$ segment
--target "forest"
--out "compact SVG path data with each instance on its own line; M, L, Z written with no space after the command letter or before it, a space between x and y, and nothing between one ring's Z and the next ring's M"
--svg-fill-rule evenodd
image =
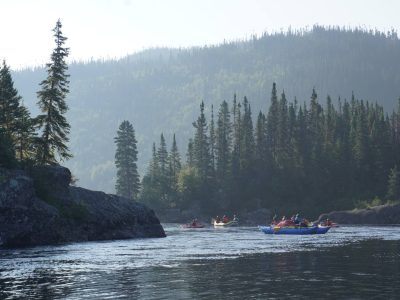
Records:
M164 135L161 135L158 147L153 143L152 157L142 184L141 200L156 209L175 208L185 209L194 208L210 213L221 211L232 213L267 208L277 213L297 211L317 216L320 212L370 206L400 200L400 173L397 168L400 164L400 97L396 110L390 114L386 113L381 105L357 99L353 94L349 101L340 99L334 103L329 95L322 102L314 89L308 102L288 101L284 91L278 93L275 82L272 88L269 110L264 113L260 111L253 117L251 105L246 97L239 101L235 95L231 103L222 101L215 113L212 105L210 115L206 117L204 102L200 104L199 116L193 124L194 136L189 139L186 151L186 160L182 164L174 134L171 149L168 153Z
M195 208L208 213L222 210L231 213L267 208L279 213L295 209L312 215L325 211L374 205L400 200L400 177L398 169L400 162L400 97L394 105L360 99L353 92L350 99L319 97L314 86L308 101L287 97L285 90L297 90L290 85L279 91L273 82L267 109L250 103L249 98L234 94L232 102L201 101L198 113L182 105L179 109L170 103L157 102L156 107L141 102L140 113L152 108L153 115L144 115L145 120L137 123L154 131L161 123L152 118L163 115L165 105L175 108L174 114L170 111L172 121L180 123L184 131L172 131L173 125L164 127L170 132L158 132L160 140L145 151L150 154L150 163L141 181L137 164L141 152L138 146L143 131L135 130L128 117L121 123L115 137L115 125L107 147L113 148L112 138L117 149L111 163L116 170L115 190L118 195L141 201L156 209L177 208ZM68 67L65 60L70 50L62 46L66 40L61 31L60 21L53 30L57 45L46 68L47 78L39 82L37 94L37 109L40 113L33 118L14 84L11 71L4 60L0 72L0 166L9 167L54 164L66 161L73 156L69 146L70 124L67 118L70 103L65 101L70 94ZM96 116L107 124L105 116L121 118L127 115L122 105L116 101L108 104L109 109ZM337 29L323 29L315 27L312 32L280 33L271 37L300 38L312 34L330 34L343 32ZM344 33L399 43L395 32L384 34L354 30ZM92 150L92 159L101 161L102 153L91 148L103 137L100 127L93 131L84 146ZM180 65L176 58L201 57L205 48L181 53L170 52L168 60L175 67ZM75 130L81 139L95 124L88 127L83 124ZM122 91L113 85L113 80L103 80L108 91ZM208 73L217 66L215 53L208 61ZM267 35L249 42L254 46L259 42L272 36ZM158 84L168 86L167 74ZM83 120L91 120L93 113L89 110ZM167 146L167 136L171 137L171 148ZM251 95L257 94L258 87L254 87ZM253 82L247 78L236 82ZM229 44L239 49L240 43ZM212 50L225 49L225 44ZM78 96L84 99L88 91ZM267 84L260 79L258 86ZM182 118L181 113L188 109Z
M286 98L293 102L296 95L299 104L309 100L313 86L324 99L329 93L333 103L337 103L338 97L350 99L353 91L357 98L373 103L378 102L388 114L397 107L397 100L400 94L400 42L396 32L381 32L374 30L315 26L305 30L270 33L244 40L229 41L216 45L183 49L150 49L115 60L96 60L85 62L73 62L68 64L70 79L68 99L69 111L65 114L71 127L69 147L75 158L65 163L78 179L81 186L115 193L116 168L114 162L115 145L113 141L116 129L123 120L130 120L135 129L138 149L138 172L143 175L152 156L151 149L153 140L159 142L161 131L170 146L175 132L179 149L184 151L189 139L194 133L194 128L190 125L196 117L200 101L204 101L206 114L210 116L211 104L217 110L222 101L230 101L235 92L240 100L246 95L254 112L266 112L270 104L270 92L273 81L285 90ZM40 111L36 104L38 84L46 75L46 68L38 67L33 69L17 70L11 73L26 106L34 116Z
M65 115L68 110L68 105L65 100L69 92L69 74L67 74L68 67L66 61L70 51L64 44L67 39L62 33L62 25L59 19L53 30L53 36L56 45L46 66L47 77L38 82L37 99L37 105L39 112L36 116L32 117L29 111L14 84L10 68L4 59L0 69L0 168L19 168L28 169L34 166L56 165L73 157L68 147L70 127Z

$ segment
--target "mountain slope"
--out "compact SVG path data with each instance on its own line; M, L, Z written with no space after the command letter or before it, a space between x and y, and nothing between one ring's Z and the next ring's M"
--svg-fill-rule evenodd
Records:
M80 181L79 185L112 193L115 181L114 154L115 149L113 139L120 122L126 118L133 123L139 144L139 164L142 174L151 155L151 143L159 140L160 133L164 132L169 147L173 132L177 132L177 138L182 157L187 149L182 149L193 131L190 125L197 115L199 103L203 99L209 112L211 103L217 108L222 100L230 100L236 92L240 98L246 95L252 105L253 117L260 109L265 111L268 106L272 82L276 82L291 101L295 95L300 103L309 99L313 86L317 91L320 102L324 103L328 93L334 100L338 97L350 98L352 91L360 98L371 101L377 101L389 111L393 109L400 94L400 42L395 33L385 34L360 30L342 30L334 28L314 27L311 31L289 32L263 36L246 41L227 43L216 46L186 49L152 49L115 61L95 61L87 63L74 63L70 65L71 92L67 100L70 107L68 115L71 125L71 148L75 157L66 164ZM14 73L15 85L35 116L37 110L35 106L38 83L46 76L41 68L33 70L25 70Z

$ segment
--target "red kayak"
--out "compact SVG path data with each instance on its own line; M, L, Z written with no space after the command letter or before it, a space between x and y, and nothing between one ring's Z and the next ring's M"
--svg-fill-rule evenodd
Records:
M205 226L204 224L198 223L190 223L186 224L183 224L182 227L185 228L204 228Z

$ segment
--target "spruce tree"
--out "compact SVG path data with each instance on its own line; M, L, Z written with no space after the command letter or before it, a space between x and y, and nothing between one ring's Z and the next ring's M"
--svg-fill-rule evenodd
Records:
M286 164L288 159L289 153L288 155L289 147L289 122L288 107L286 97L284 91L283 91L280 99L278 103L278 115L276 147L277 152L276 157L277 163L281 166Z
M276 159L277 154L278 150L278 139L277 135L278 133L279 111L279 106L276 87L276 85L274 82L271 93L271 100L267 116L266 123L267 144L273 158Z
M13 144L11 137L7 132L6 134L2 128L0 128L0 167L4 167L9 168L15 166L15 152Z
M168 172L168 155L167 148L165 140L163 133L161 133L160 140L160 145L157 151L157 158L160 169L160 174L162 177L166 177Z
M173 136L173 140L171 149L169 157L169 167L171 190L176 191L177 189L177 176L179 172L181 169L181 160L176 141L175 134Z
M3 64L0 70L0 128L2 128L4 134L9 135L12 139L17 126L17 121L20 116L21 112L20 104L21 98L18 94L18 91L14 88L14 84L11 75L10 70L4 59Z
M233 138L232 161L231 159L232 176L237 179L240 175L241 160L241 156L242 150L241 151L242 141L242 123L241 108L241 104L237 102L235 93L233 101Z
M400 200L400 173L397 169L397 166L394 166L390 171L389 177L388 180L388 186L386 198L389 200Z
M15 145L17 157L19 161L31 160L32 162L35 158L36 150L35 148L36 134L35 127L36 121L30 117L29 110L25 106L21 105L20 110L20 115L17 120L15 134Z
M116 149L115 158L115 163L117 170L117 179L115 188L117 195L134 200L137 200L137 196L140 188L139 176L137 168L137 143L134 130L132 124L128 121L123 121L120 125L115 138Z
M217 179L221 182L226 182L230 173L231 147L232 149L232 125L230 120L230 116L228 104L226 101L223 101L220 107L218 115L217 127L216 132L216 169Z
M265 162L267 154L266 130L266 119L264 114L260 111L257 119L255 135L255 157L259 164L261 164Z
M149 169L149 173L152 181L155 182L157 179L159 175L159 166L157 154L156 147L156 145L153 141L152 150L152 158L150 162Z
M69 91L69 84L67 71L68 69L65 59L69 56L69 48L63 47L67 38L63 36L61 29L63 27L59 19L53 29L56 46L51 56L51 62L46 64L47 74L47 78L40 83L41 89L37 94L39 99L38 104L42 114L37 117L42 131L41 138L39 139L38 160L40 164L50 164L57 163L57 159L66 160L72 157L69 151L67 144L69 140L68 135L70 131L70 126L66 120L65 115L68 109L65 99Z
M211 170L213 174L215 170L215 164L216 146L215 125L214 122L214 115L213 104L211 107L211 111L210 130L210 147L211 165Z
M195 163L194 145L193 139L191 137L188 142L188 145L186 155L186 162L189 167L194 167Z
M209 138L207 135L207 124L206 119L204 113L204 102L201 102L200 109L200 115L197 120L193 125L196 129L195 133L194 142L194 157L195 165L198 169L200 177L203 182L207 182L211 174L211 162L210 149Z
M244 97L243 104L244 111L243 116L241 130L241 140L240 142L241 146L240 165L242 170L246 170L247 173L250 169L254 160L254 156L255 144L254 139L253 124L251 112L251 107L246 97Z

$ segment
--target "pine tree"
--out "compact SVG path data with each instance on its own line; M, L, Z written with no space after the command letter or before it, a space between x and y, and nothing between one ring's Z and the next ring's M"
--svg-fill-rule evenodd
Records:
M65 61L69 53L69 49L63 46L67 38L63 36L61 31L62 25L59 19L53 29L56 46L51 56L51 62L46 64L47 74L47 78L40 83L41 89L37 94L39 99L38 104L42 112L38 117L39 124L42 129L42 133L39 144L38 160L40 164L51 164L57 162L57 156L62 160L66 160L72 157L69 151L67 144L69 140L68 135L70 131L70 126L64 116L68 109L65 99L69 91L69 84L67 72L68 67Z
M389 200L400 200L400 173L397 169L397 166L394 166L390 171L389 177L388 180L388 188L386 198Z
M244 111L241 129L242 133L241 134L241 140L240 142L241 146L240 165L242 170L246 170L246 172L249 172L251 167L254 160L254 154L255 144L254 139L253 124L251 112L251 107L246 97L244 97L243 104Z
M163 177L167 177L168 169L168 155L167 148L165 140L163 133L161 133L160 140L160 145L157 151L157 158L160 169L160 175Z
M21 112L20 104L21 98L18 94L18 91L14 88L14 84L11 75L10 70L3 59L3 64L0 70L0 126L3 130L4 134L9 135L13 140L15 136L13 136L17 126L17 121L20 116Z
M4 131L1 127L0 130L0 167L4 167L9 168L14 166L15 164L15 152L12 140L10 135L4 132Z
M266 131L266 119L264 114L260 111L257 119L255 137L255 155L258 162L259 163L264 163L266 159L267 153Z
M232 176L237 179L240 175L240 170L241 154L242 152L241 147L242 136L241 138L242 130L242 123L241 108L241 104L237 102L236 98L236 94L234 95L233 104L233 146L231 164L232 172Z
M289 154L288 155L289 147L289 122L288 107L286 97L284 91L283 91L280 99L278 103L278 117L277 130L276 149L277 151L276 156L276 160L279 166L281 167L287 163Z
M181 160L176 141L175 134L173 136L173 141L169 157L169 167L171 190L176 191L177 189L177 176L179 172L181 169Z
M120 124L115 141L116 145L115 162L117 169L116 193L121 196L134 200L137 200L137 196L140 188L139 176L137 168L137 143L134 130L132 124L128 121L124 121Z
M194 145L193 139L191 138L190 137L188 144L186 156L186 162L189 167L194 167L195 163Z
M223 101L220 107L218 115L217 127L216 132L216 168L217 178L219 182L226 182L230 173L230 165L232 142L232 125L230 120L230 116L228 104L226 101Z
M276 86L275 82L273 85L271 95L271 101L267 116L266 122L267 130L266 129L267 137L267 141L268 147L272 155L273 159L276 159L277 154L278 150L278 139L277 135L278 129L279 107Z
M21 105L20 110L20 115L17 120L15 134L15 144L18 161L22 161L29 160L33 161L35 157L36 152L35 145L36 137L35 124L35 120L31 118L28 110L25 106Z
M214 119L213 104L211 107L211 112L210 131L210 135L209 133L210 139L210 148L211 166L211 172L214 173L215 169L215 159L216 145L215 128Z
M209 138L207 135L207 124L206 119L204 113L204 102L202 102L200 106L200 115L197 120L193 125L196 130L194 140L194 155L195 165L198 169L200 177L203 182L207 182L211 174L211 162L210 149Z

